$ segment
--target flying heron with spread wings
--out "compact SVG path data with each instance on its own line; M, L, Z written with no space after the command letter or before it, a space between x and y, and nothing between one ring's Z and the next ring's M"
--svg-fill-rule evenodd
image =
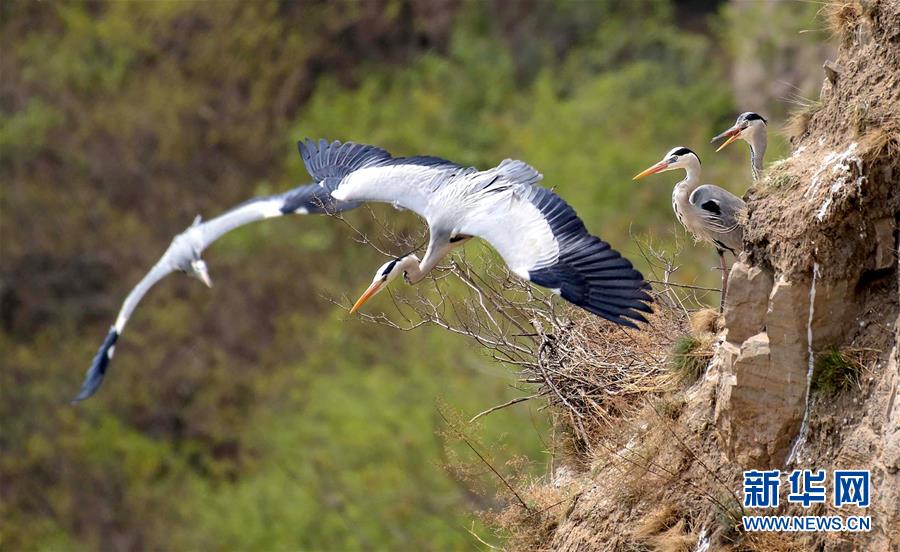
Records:
M660 161L633 177L634 181L656 173L684 168L686 174L685 178L677 183L673 191L672 204L677 219L696 239L711 243L715 246L719 256L722 275L722 288L719 311L722 312L727 291L728 269L724 255L726 250L736 256L742 247L743 229L738 220L739 213L746 208L744 201L721 187L707 184L701 186L701 161L695 153L686 147L676 147L669 151Z
M394 157L383 149L363 144L305 140L297 143L309 174L327 188L333 189L332 196L339 201L362 202L384 202L414 212L425 220L429 228L429 242L423 260L412 253L393 259L378 269L371 284L350 310L355 311L401 274L410 285L422 281L452 249L475 237L485 240L498 252L513 273L526 280L554 291L570 302L594 314L623 326L637 327L636 322L647 322L643 314L651 312L648 285L640 273L606 242L590 234L573 209L555 193L537 185L543 176L524 162L507 159L494 168L482 171L430 156Z
M115 323L110 329L87 371L83 385L74 402L82 401L93 395L99 389L115 350L115 345L133 312L149 289L172 272L181 272L199 280L208 286L212 286L206 263L201 257L201 253L221 236L241 226L265 219L291 214L328 214L343 211L357 207L359 203L335 200L327 183L316 183L300 186L282 194L253 198L219 216L202 223L199 214L191 226L174 238L166 251L153 267L131 291L122 305Z

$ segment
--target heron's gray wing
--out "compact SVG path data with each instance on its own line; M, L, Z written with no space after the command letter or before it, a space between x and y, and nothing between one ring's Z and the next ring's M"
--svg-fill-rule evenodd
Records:
M339 201L330 196L334 188L320 184L309 184L300 186L281 194L254 198L243 203L221 215L203 223L198 222L186 231L175 238L167 251L154 267L128 295L119 313L115 325L111 328L88 370L82 389L74 401L81 401L93 395L100 386L114 351L114 346L132 313L146 292L157 282L175 269L175 258L199 258L200 253L220 237L233 229L256 221L288 214L334 213L358 207L359 203Z
M225 234L238 227L261 220L289 214L331 214L355 208L360 204L356 202L337 201L331 194L337 182L332 181L299 186L281 194L253 198L216 217L198 225L202 243L201 251Z
M150 288L174 270L170 262L168 251L131 291L126 298L120 310L115 323L110 329L100 348L94 357L85 377L81 390L72 402L78 402L86 399L93 395L101 385L111 359L114 353L115 345L133 311Z
M590 312L621 325L636 328L635 321L647 322L641 313L651 312L649 304L653 300L646 291L649 287L640 272L634 269L631 263L601 239L590 234L571 206L550 190L532 185L541 176L524 162L507 160L495 169L500 176L483 189L463 219L459 221L458 233L483 238L495 248L514 273L538 285L552 289L568 301Z
M718 245L733 251L741 247L742 229L738 221L739 213L747 208L745 202L738 197L724 189L713 185L702 185L693 191L688 201L697 208L696 212L701 219L704 226L713 233L718 235Z
M321 140L317 142L308 139L298 143L298 148L310 175L325 186L335 188L332 194L337 200L386 202L412 211L426 218L431 203L440 189L459 177L478 173L476 169L462 166L438 157L424 156L395 158L383 149L368 145Z

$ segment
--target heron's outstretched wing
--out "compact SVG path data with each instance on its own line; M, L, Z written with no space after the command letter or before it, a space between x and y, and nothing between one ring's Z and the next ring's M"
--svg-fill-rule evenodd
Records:
M529 185L533 178L525 168L535 171L522 162L506 160L498 169L508 164L506 174L519 173L525 180L525 185L506 186L501 179L492 184L500 188L493 198L489 187L477 208L459 222L458 233L483 238L495 248L513 272L534 283L558 292L563 298L588 311L621 325L636 328L635 321L647 322L642 313L651 312L649 286L639 271L607 243L589 233L573 209L556 194L545 188Z
M154 284L176 269L179 264L178 259L199 259L201 253L221 236L234 229L256 221L288 214L331 214L357 207L360 203L339 201L332 197L333 186L324 183L303 185L281 194L253 198L219 216L204 222L197 222L173 240L169 248L153 268L128 295L120 310L116 323L111 328L91 364L80 392L74 401L81 401L93 395L100 386L114 352L115 345L132 313L142 298Z
M403 157L395 158L384 150L374 146L352 143L318 141L308 140L298 142L298 148L310 175L327 187L334 187L333 197L340 200L385 202L413 211L426 219L429 206L438 191L455 179L477 173L477 169L461 166L441 158L429 156Z
M689 202L696 207L697 215L706 229L716 236L717 245L723 246L733 252L741 248L742 240L742 229L738 221L739 213L747 208L745 202L738 197L724 189L713 185L702 185L693 191L689 198Z
M84 382L80 391L72 402L78 402L88 398L94 394L101 385L111 359L114 353L115 345L133 311L150 288L170 273L175 269L168 261L168 251L129 293L120 310L115 323L110 329L100 348L94 357L90 366L86 373Z
M299 186L281 194L253 198L212 219L198 225L202 242L201 251L225 234L238 227L261 220L291 214L333 214L358 207L360 203L339 201L331 196L336 180Z

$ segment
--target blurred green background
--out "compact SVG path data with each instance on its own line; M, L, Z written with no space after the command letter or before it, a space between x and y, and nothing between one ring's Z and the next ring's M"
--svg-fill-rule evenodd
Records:
M442 434L442 410L466 417L516 396L515 375L461 339L433 327L405 333L363 324L327 300L355 299L384 258L354 241L348 227L324 217L285 218L246 227L225 237L205 254L216 286L211 290L175 274L150 292L126 329L105 385L96 397L77 407L67 405L125 295L196 213L211 217L252 195L281 191L309 180L293 144L305 136L374 143L398 155L431 154L487 169L507 157L525 159L577 210L588 226L646 270L633 237L642 236L671 251L676 235L683 244L676 281L718 285L714 251L689 244L671 214L671 186L681 177L672 172L634 184L629 178L678 144L693 148L704 161L705 179L742 194L750 183L748 152L743 145L714 156L708 141L749 108L770 116L770 162L788 149L776 132L792 102L816 96L825 39L815 3L666 1L543 2L370 0L365 2L0 2L0 183L0 416L0 545L5 550L460 550L480 547L467 528L498 544L503 541L477 520L476 511L502 506L505 499L487 474L467 482L451 466L460 445ZM502 470L518 457L535 476L546 471L552 435L547 413L528 403L487 416L478 436ZM401 231L416 232L421 225L413 216L378 207ZM378 232L369 212L359 209L346 217L365 231ZM392 312L386 293L366 308Z

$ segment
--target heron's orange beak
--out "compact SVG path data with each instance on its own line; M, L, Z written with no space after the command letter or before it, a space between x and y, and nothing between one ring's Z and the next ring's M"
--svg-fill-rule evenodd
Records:
M741 129L737 127L732 127L712 139L711 142L714 142L720 139L727 137L727 139L716 151L717 153L736 140L740 137Z
M355 313L364 303L383 289L387 282L377 281L372 284L358 299L350 310L351 314Z
M661 161L650 167L638 174L633 177L633 180L638 180L647 176L653 174L660 172L668 167L668 163L664 161Z

